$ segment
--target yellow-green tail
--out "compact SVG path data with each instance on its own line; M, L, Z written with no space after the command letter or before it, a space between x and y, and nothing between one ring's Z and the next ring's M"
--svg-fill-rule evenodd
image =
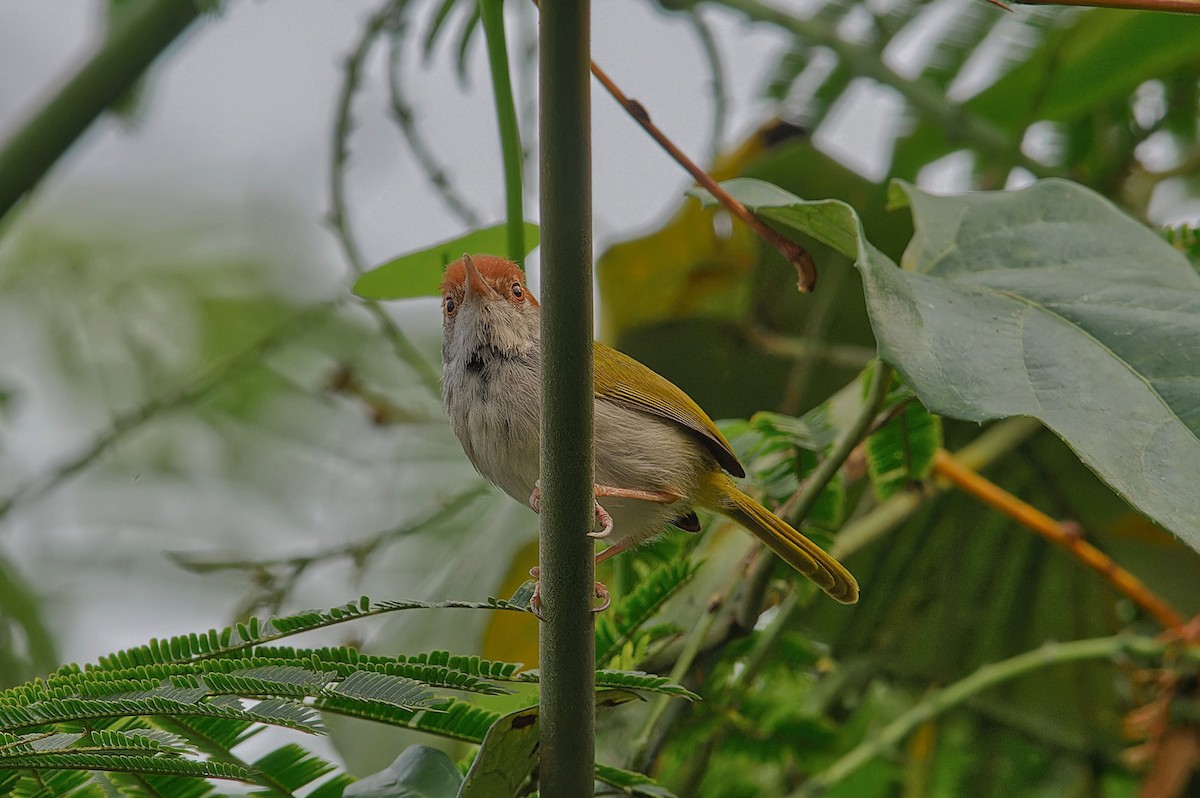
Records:
M720 497L713 508L745 528L800 573L811 579L830 596L841 603L850 604L857 602L859 594L858 584L849 571L830 555L787 523L738 488L730 481L719 490Z

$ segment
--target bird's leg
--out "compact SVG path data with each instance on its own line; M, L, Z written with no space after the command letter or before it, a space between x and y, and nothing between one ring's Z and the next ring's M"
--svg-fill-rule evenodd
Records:
M612 497L670 504L680 501L685 497L664 491L648 491L595 484L595 497ZM595 515L602 528L598 531L585 533L590 537L599 539L608 536L613 530L613 521L610 515L597 500L595 504ZM638 539L630 537L607 548L596 556L595 561L597 565L610 557L636 545ZM603 583L596 581L594 585L594 594L601 603L592 611L598 613L608 608L611 603L611 594ZM540 581L536 581L540 574L540 567L531 568L530 574L535 580L534 592L529 603L532 611L540 620ZM529 506L540 515L541 503L541 487L538 479L529 498Z
M530 575L535 581L535 588L530 600L530 609L539 620L545 620L541 614L540 583L540 567L530 568ZM594 585L594 593L596 598L600 599L601 604L593 609L594 613L603 612L611 605L611 596L606 586L597 581Z
M597 532L590 531L586 533L589 537L600 538L611 534L613 526L612 516L596 501L595 506L595 517L601 526L601 530ZM541 496L540 480L538 480L529 499L529 505L535 512L540 514ZM598 495L601 486L596 486Z
M639 538L631 536L624 539L619 542L607 547L602 551L595 555L595 565L598 565L614 556L634 547L643 541Z
M639 500L667 504L675 503L685 497L663 491L649 491L634 489L621 488L605 485L595 484L595 497L612 497ZM589 537L599 539L609 536L613 530L613 524L610 514L596 501L596 516L602 527L601 530L587 533Z
M621 488L598 484L594 485L596 497L612 497L639 500L665 504L669 504L682 500L682 496L663 491L647 491L635 489ZM595 504L595 516L601 527L600 531L593 531L586 533L590 537L598 539L609 536L613 530L613 521L610 515L598 501ZM541 491L539 479L529 497L529 505L536 512L540 513Z

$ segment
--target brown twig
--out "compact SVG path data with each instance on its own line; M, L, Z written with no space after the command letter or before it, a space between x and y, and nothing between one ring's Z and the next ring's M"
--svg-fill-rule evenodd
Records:
M1086 565L1099 573L1117 590L1141 607L1167 629L1178 629L1184 625L1184 619L1141 581L1083 538L1079 525L1072 522L1059 522L1009 493L964 465L946 450L939 450L934 457L934 473L950 482L960 489L1025 526L1066 550Z
M732 214L741 220L763 239L777 249L783 257L797 269L799 290L809 292L814 289L817 278L816 268L809 253L798 244L787 239L760 220L741 203L730 195L702 168L693 161L660 129L653 123L647 110L641 103L628 97L596 63L591 61L591 72L614 98L651 137L704 188L708 191Z
M705 189L733 215L742 221L764 240L771 245L798 271L798 288L803 292L810 292L815 288L817 277L816 267L809 253L798 244L787 239L760 220L741 203L726 192L716 180L692 160L660 129L653 123L647 110L640 102L627 96L593 60L590 64L591 72L610 94L653 139ZM533 0L534 4L538 6L538 0Z
M1026 5L1063 5L1140 10L1196 14L1200 14L1200 0L1013 0L1019 4Z

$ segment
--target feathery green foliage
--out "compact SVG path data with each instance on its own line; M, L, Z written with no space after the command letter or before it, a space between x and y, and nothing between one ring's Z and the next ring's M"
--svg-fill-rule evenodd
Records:
M695 574L700 565L685 559L660 564L636 582L634 589L621 597L613 608L613 612L599 615L595 622L596 662L602 666L619 656L624 648L638 638L647 624L673 594L682 588ZM654 635L663 634L662 629Z
M940 419L925 408L907 388L902 386L891 392L887 421L868 437L864 443L868 472L878 498L884 500L900 491L920 484L931 474L935 452L943 443Z
M512 691L496 682L537 684L537 672L521 672L521 665L440 651L391 657L364 654L350 647L307 649L262 644L349 621L415 608L460 608L523 612L529 593L523 589L510 601L490 599L486 602L370 602L367 598L323 612L311 611L267 619L252 619L225 629L169 638L109 655L88 666L66 665L48 677L0 692L0 781L23 795L86 794L96 778L135 794L200 796L210 791L204 779L237 780L288 795L334 772L337 768L293 742L267 752L252 763L241 762L234 750L266 725L322 733L321 712L361 718L470 743L480 743L501 714L453 697L442 690L500 696ZM601 671L597 677L598 695L652 693L693 698L694 694L665 678L639 672ZM658 603L692 573L686 565L656 580ZM642 607L637 617L644 620L656 607L651 590L631 606ZM332 796L351 779L340 773L319 788ZM54 771L94 771L105 774L80 779L55 776ZM622 633L632 634L637 627L625 625Z

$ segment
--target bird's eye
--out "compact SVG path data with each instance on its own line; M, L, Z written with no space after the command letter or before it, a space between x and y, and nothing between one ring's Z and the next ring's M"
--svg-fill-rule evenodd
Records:
M523 290L519 282L514 282L511 288L512 297L520 299L523 295Z
M444 299L444 313L449 316L453 315L456 310L456 302L452 296L446 296Z

